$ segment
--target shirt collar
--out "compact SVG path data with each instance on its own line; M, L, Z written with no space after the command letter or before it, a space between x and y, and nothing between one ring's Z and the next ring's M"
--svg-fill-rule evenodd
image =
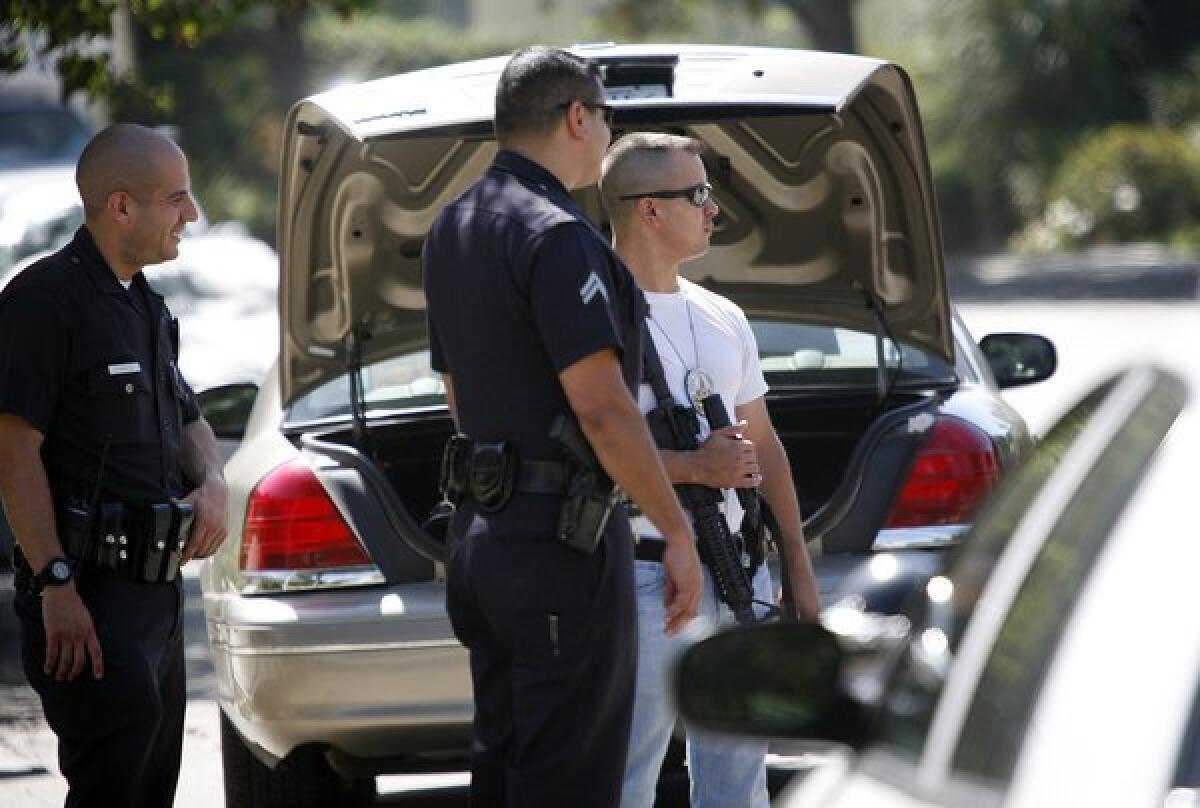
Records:
M100 293L111 295L119 294L124 295L128 292L122 285L99 249L86 225L80 225L71 243L72 259L77 258L79 263L85 270L88 277ZM134 288L139 288L153 296L158 296L149 287L142 272L137 272L128 293L133 293Z
M506 150L502 150L497 153L493 163L494 167L532 184L539 185L548 192L553 192L570 198L569 192L556 176L539 164L517 153Z

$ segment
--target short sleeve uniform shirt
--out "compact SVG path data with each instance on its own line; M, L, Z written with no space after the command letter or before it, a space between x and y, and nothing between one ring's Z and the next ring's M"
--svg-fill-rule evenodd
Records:
M626 382L634 392L640 374L642 297L631 275L609 247L604 235L590 223L560 182L541 166L514 153L501 151L482 179L441 213L432 227L423 252L423 274L428 307L432 367L452 377L460 429L474 439L514 441L522 458L559 459L564 454L548 433L555 416L571 412L557 374L582 358L610 348L624 360Z
M200 416L195 396L177 368L177 325L163 301L139 273L126 290L106 263L85 225L65 248L22 271L0 294L0 412L19 415L46 436L41 453L56 500L93 493L99 472L101 498L138 505L185 495L188 486L181 472L182 427Z

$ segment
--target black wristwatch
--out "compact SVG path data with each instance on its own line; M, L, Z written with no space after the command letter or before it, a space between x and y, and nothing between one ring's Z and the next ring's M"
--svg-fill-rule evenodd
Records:
M57 557L51 559L44 569L33 576L33 582L39 591L47 586L61 586L73 579L77 562L63 557Z

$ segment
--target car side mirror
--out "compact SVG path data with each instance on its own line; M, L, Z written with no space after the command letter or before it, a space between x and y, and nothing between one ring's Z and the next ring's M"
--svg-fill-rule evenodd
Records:
M244 436L246 427L259 387L252 383L235 383L207 389L197 394L197 401L202 414L218 438L223 440L240 441Z
M1040 335L1013 333L1000 333L986 336L980 341L980 348L988 362L998 387L1003 389L1036 383L1050 377L1057 369L1057 353L1052 341Z
M843 691L843 664L847 658L834 635L818 625L773 623L738 628L715 635L691 647L683 654L675 669L675 694L681 715L692 724L723 733L747 736L828 740L860 747L866 734L862 707Z

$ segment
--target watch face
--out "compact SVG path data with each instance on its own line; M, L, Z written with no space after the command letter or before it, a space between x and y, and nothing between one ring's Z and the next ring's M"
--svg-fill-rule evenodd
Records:
M60 582L65 582L70 579L71 570L68 563L62 560L57 560L51 563L49 570L49 576L53 581Z

